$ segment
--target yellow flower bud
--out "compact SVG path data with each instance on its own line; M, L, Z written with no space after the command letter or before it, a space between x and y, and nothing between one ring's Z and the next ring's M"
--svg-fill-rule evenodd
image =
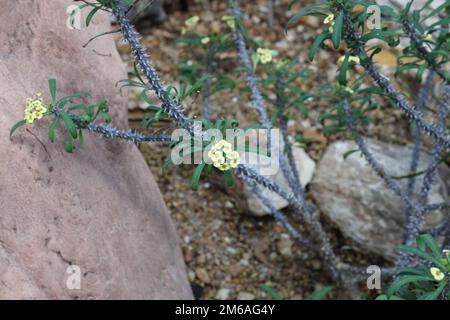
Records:
M335 18L334 14L332 14L328 15L324 20L323 23L325 24L329 24L333 22L334 20L334 16Z
M223 16L222 19L222 21L226 22L226 24L227 24L229 28L234 29L235 27L235 21L233 17L231 16Z
M360 64L360 60L358 56L349 56L348 61L351 64ZM344 62L345 56L341 56L338 60L338 64L340 65Z
M208 37L204 37L201 39L201 43L205 45L209 43L210 42L210 38Z
M185 24L188 29L192 29L196 26L200 19L198 16L193 16L191 17L185 21Z
M433 36L430 34L426 33L423 37L424 40L427 41L431 41L433 40Z

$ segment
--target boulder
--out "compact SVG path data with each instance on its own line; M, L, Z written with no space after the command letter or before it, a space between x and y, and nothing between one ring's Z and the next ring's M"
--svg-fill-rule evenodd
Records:
M72 155L63 151L64 131L57 131L57 141L52 145L48 139L48 118L36 123L34 127L20 128L10 140L9 129L24 116L25 98L42 91L45 101L49 101L48 78L56 78L59 96L81 91L90 91L95 102L105 98L110 102L114 124L121 128L127 128L127 100L118 94L117 81L128 77L111 37L100 37L85 49L81 46L94 36L110 29L109 17L102 14L96 17L89 28L78 31L66 27L67 8L74 3L69 0L40 1L36 0L3 1L0 16L0 122L0 270L0 299L169 299L192 298L176 233L157 185L143 158L135 145L101 138L97 136L85 135L85 144Z
M367 163L359 151L352 153L344 159L344 155L350 151L358 149L354 141L340 141L330 145L319 162L315 176L310 186L311 192L322 212L334 221L345 235L361 245L363 249L376 253L392 260L396 258L398 251L398 247L401 243L405 224L405 209L399 197L386 187L382 180ZM370 139L366 139L368 146L373 155L383 166L388 175L400 177L408 174L412 150L412 146L402 146L389 144ZM428 203L439 203L448 200L446 181L441 172L437 177L428 197ZM444 219L446 213L439 211L434 211L427 214L425 230L436 225ZM429 154L421 153L419 171L426 168L430 159ZM397 182L406 190L407 179L398 179ZM422 178L418 176L415 187L420 188Z

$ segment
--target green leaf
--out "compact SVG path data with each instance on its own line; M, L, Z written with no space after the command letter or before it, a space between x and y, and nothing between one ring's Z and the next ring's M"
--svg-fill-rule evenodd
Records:
M386 295L381 295L377 297L376 300L403 300L402 298L397 296L393 295L388 298L388 296Z
M339 71L338 81L340 85L346 86L347 84L347 75L349 64L350 51L345 56Z
M67 127L68 130L72 138L75 139L77 138L77 130L71 118L67 113L63 112L60 113L60 114Z
M56 80L54 79L49 79L49 87L52 100L52 104L55 105L56 103Z
M283 299L281 295L278 291L271 287L265 284L262 284L259 288L274 300L281 300Z
M191 188L195 191L197 191L201 174L206 164L207 163L203 160L197 167L192 177L191 184Z
M334 48L337 49L339 48L341 40L343 27L343 21L344 17L342 11L337 18L336 17L335 22L333 28L332 40Z
M147 87L147 85L141 76L137 66L137 64L138 63L134 62L134 72L136 76L142 84L142 85Z
M309 55L309 60L312 61L313 61L317 50L322 44L326 39L330 38L330 33L326 31L324 31L316 37L311 47Z
M84 136L82 130L80 129L78 133L78 136L80 145L81 147L84 143Z
M314 4L297 13L289 19L285 27L285 31L286 33L287 29L299 21L302 17L307 16L313 16L326 17L325 13L320 12L320 10L325 10L326 8L327 7L322 4Z
M74 149L73 140L72 136L69 135L66 140L65 145L65 151L69 153L73 153L75 148Z
M431 292L426 293L422 295L417 299L419 300L436 300L442 292L446 285L447 285L447 281L442 281L439 286L438 288Z
M91 95L87 92L77 92L77 93L64 97L57 102L57 106L62 110L65 106L68 103L77 98L84 97L88 97Z
M328 293L332 290L332 287L324 287L322 288L317 290L310 295L305 298L305 300L321 300L325 298Z
M86 27L88 27L90 25L91 21L95 15L102 7L103 6L99 6L95 7L93 10L92 9L89 13L86 19Z
M352 149L354 150L350 150L346 152L343 154L343 158L344 160L348 158L350 155L359 151L361 150L357 149Z
M231 173L231 170L226 170L228 171L224 171L224 176L227 186L232 187L234 184L233 177Z
M436 258L440 258L441 254L440 250L433 237L429 234L422 234L424 235L419 235L416 240L416 241L419 247L422 243L425 245L430 249Z
M389 288L387 292L387 295L389 298L402 287L408 284L421 281L432 281L432 278L430 277L415 275L408 275L400 278L393 283Z
M10 138L11 138L15 131L19 128L27 123L26 120L22 120L18 122L12 127L12 129L10 131Z
M53 119L49 128L49 140L52 142L50 143L54 143L55 139L55 130L59 122L59 117L55 117L57 118Z
M412 254L422 258L431 262L443 270L445 270L446 269L438 259L424 251L417 248L402 245L398 248L400 248L400 250L406 253Z

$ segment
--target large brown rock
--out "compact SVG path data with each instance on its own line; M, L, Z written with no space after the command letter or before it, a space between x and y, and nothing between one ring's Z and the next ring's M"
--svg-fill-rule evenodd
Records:
M98 16L90 27L81 31L74 31L66 27L66 8L74 2L67 0L40 1L36 0L0 0L0 103L0 299L27 298L47 299L62 298L149 299L153 298L172 299L192 297L175 231L156 183L144 160L134 145L87 135L85 144L73 155L66 154L62 149L63 131L58 131L59 138L54 146L48 142L48 124L44 120L28 130L20 129L10 141L9 132L12 125L23 117L25 98L36 92L42 92L47 102L49 98L47 84L48 78L57 78L58 93L66 95L78 91L90 91L95 101L106 98L111 102L114 122L118 127L127 128L126 99L117 94L116 82L127 77L126 73L111 37L99 38L85 50L82 46L90 37L110 29L108 16ZM78 266L81 272L81 289L69 290L67 268L72 264Z

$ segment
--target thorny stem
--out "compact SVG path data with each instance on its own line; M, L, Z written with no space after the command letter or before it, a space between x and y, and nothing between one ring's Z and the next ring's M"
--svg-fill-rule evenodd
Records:
M280 120L280 129L284 144L285 150L281 150L280 152L286 151L290 169L293 174L292 180L292 186L293 190L296 194L300 194L303 192L301 182L300 176L294 158L291 144L288 138L287 118L284 112L285 110L285 98L284 96L285 84L282 76L279 72L276 76L275 86L276 96L276 104L278 109Z
M389 189L390 189L398 195L404 203L407 209L407 222L405 236L405 243L409 245L414 244L416 237L419 233L423 224L424 208L412 200L402 189L399 184L392 179L385 171L382 166L373 156L370 152L364 140L358 132L356 123L351 111L348 100L344 98L341 104L347 120L347 125L352 133L353 137L361 152L364 156L369 164L378 175L382 178ZM407 262L408 256L402 255L399 265L403 266Z
M328 236L323 229L318 217L314 211L311 215L304 212L304 207L297 197L288 193L279 187L279 186L269 179L260 175L255 171L240 164L236 170L238 176L245 181L253 181L266 188L276 193L286 200L295 210L296 213L299 214L312 232L316 241L317 241L319 250L318 251L326 267L330 272L334 280L343 284L346 285L346 283L342 276L340 269L343 265L339 258L334 253Z
M425 211L428 211L441 210L450 208L450 202L442 202L444 203L439 203L431 204L424 207Z
M239 51L239 55L242 61L243 66L245 70L246 76L246 82L251 92L253 106L259 115L260 121L265 129L269 131L271 127L270 121L266 111L267 110L262 96L258 88L257 82L251 66L252 66L250 58L242 32L240 30L239 22L241 13L238 4L237 0L230 0L232 8L232 14L236 23L235 22L234 34L235 40Z
M449 85L448 75L445 74L445 72L436 62L430 55L426 48L423 45L423 37L409 20L407 16L403 16L401 20L402 26L404 31L409 37L413 46L417 49L418 56L424 60L432 71L433 71L446 82L447 85Z
M251 91L252 101L253 106L256 110L259 116L260 121L263 127L267 132L268 146L270 150L271 140L270 130L272 127L271 123L267 114L267 109L265 103L258 87L256 77L253 71L249 55L244 38L239 26L241 12L237 0L231 0L232 14L235 21L234 36L241 60L246 73L246 82ZM284 155L283 150L280 150L279 159L282 172L294 192L295 196L298 197L303 206L304 210L308 213L311 211L306 202L306 196L304 191L300 184L298 184L293 176L292 176L287 159Z
M127 17L122 4L120 0L115 0L116 4L113 10L113 12L121 29L124 40L127 42L131 49L136 62L147 79L149 87L154 91L157 97L161 100L163 108L166 114L182 127L186 129L191 133L195 132L193 124L183 112L183 107L171 97L167 89L163 84L157 72L148 56L142 46L139 40L139 35Z
M353 24L351 15L344 5L339 5L344 17L345 31L345 35L347 39L357 44L357 52L361 58L361 64L379 87L392 99L400 110L410 119L415 121L417 125L421 127L423 131L434 138L446 148L444 149L450 149L450 136L443 131L428 123L424 119L423 113L411 107L403 95L395 89L386 76L379 72L365 50L365 44L361 39L361 35L355 28Z
M429 165L425 172L422 185L420 192L420 196L421 200L425 203L427 197L430 190L438 168L440 161L442 151L442 147L437 141L433 139L433 147L431 156L431 160ZM444 88L444 93L441 99L438 114L438 123L437 125L439 129L444 130L446 123L446 118L449 110L448 104L450 97L450 85L446 85Z
M206 79L204 83L203 90L203 116L206 120L210 120L210 89L212 77L212 73L214 61L214 57L216 53L216 49L214 45L208 47L206 59L206 66L205 73Z
M280 211L275 208L272 204L269 199L262 194L262 190L257 186L254 185L253 182L245 177L243 179L247 186L251 188L255 194L269 211L274 218L287 229L291 236L301 244L307 247L312 251L316 251L314 250L314 246L295 229L289 222L285 215Z
M162 134L163 135L156 135L152 134L146 135L138 132L121 130L108 125L91 123L87 123L80 119L74 118L74 123L78 126L87 130L92 133L96 133L101 135L107 138L117 138L125 140L134 143L138 142L151 143L171 143L171 136Z
M414 139L414 147L411 158L410 172L413 173L417 171L420 158L420 153L422 146L422 130L420 126L416 126L415 130ZM434 76L434 72L430 71L427 75L425 82L423 86L420 91L419 98L416 109L421 112L424 112L426 104L429 99L429 95L431 90ZM416 179L415 175L409 179L407 189L407 194L410 196L414 193Z

